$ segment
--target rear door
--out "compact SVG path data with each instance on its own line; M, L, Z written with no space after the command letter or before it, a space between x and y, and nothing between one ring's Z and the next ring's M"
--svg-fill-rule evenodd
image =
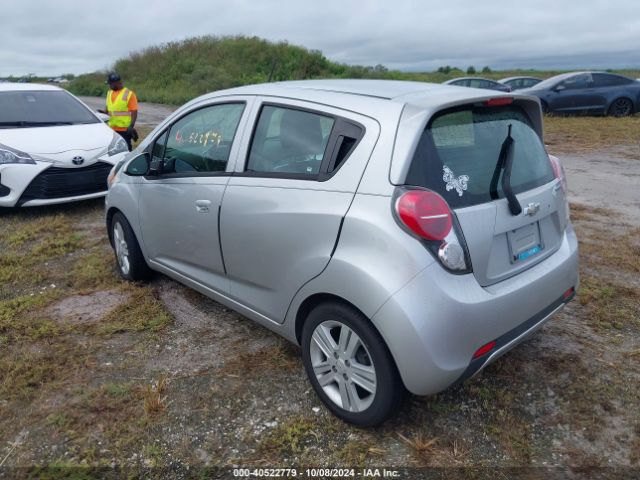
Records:
M597 106L594 109L594 113L605 113L610 101L622 96L627 96L627 95L622 86L631 84L632 81L621 76L602 73L593 73L595 102Z
M296 292L307 282L321 273L330 260L341 226L378 136L378 123L368 118L329 107L320 108L315 104L283 99L276 102L263 101L257 112L252 137L233 176L229 181L222 204L220 224L222 249L232 297L251 309L277 322L283 322L288 307Z
M542 142L525 111L515 104L495 107L474 105L445 110L432 118L422 136L407 178L407 183L427 187L442 195L455 213L467 244L475 277L480 284L485 286L501 281L538 263L559 248L566 225L566 215L564 194L555 176ZM495 169L501 150L510 128L513 141L513 167L510 184L524 211L518 215L511 215L502 185L503 170Z

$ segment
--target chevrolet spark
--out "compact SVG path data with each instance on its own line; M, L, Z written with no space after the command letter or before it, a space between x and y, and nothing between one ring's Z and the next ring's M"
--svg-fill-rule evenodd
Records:
M577 240L569 218L564 172L559 161L544 150L540 101L530 96L411 82L360 80L294 81L244 87L208 94L187 103L158 126L143 143L112 171L106 203L106 220L120 275L129 280L141 280L155 270L176 279L300 345L304 366L313 387L326 406L341 419L363 426L377 425L394 413L405 391L428 396L471 377L544 324L573 297L578 284Z

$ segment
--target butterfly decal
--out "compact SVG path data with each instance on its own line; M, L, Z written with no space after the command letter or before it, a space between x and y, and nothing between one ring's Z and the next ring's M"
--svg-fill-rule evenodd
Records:
M450 191L455 189L460 197L464 194L462 193L467 190L469 179L469 175L463 175L456 177L453 171L449 167L445 165L443 168L443 181L446 182L446 191Z

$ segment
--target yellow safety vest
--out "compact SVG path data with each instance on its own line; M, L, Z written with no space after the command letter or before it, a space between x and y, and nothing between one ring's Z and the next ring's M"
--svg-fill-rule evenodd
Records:
M131 113L128 109L128 105L129 95L131 94L130 90L126 88L123 88L117 93L115 101L112 101L112 89L107 94L107 110L110 117L108 124L111 128L128 128L131 124Z

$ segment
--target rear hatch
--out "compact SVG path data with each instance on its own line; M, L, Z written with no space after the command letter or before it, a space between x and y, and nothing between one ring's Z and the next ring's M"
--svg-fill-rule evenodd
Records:
M427 188L439 193L448 203L456 216L466 243L474 274L480 285L487 286L508 278L539 263L559 248L567 222L566 203L562 186L555 174L539 134L533 124L540 125L540 117L533 122L529 115L536 114L539 109L524 108L507 98L500 105L484 102L452 108L439 112L432 117L422 135L408 173L406 183ZM510 179L503 183L506 163L512 163ZM520 204L520 211L508 202L509 195ZM512 157L505 163L507 154Z

